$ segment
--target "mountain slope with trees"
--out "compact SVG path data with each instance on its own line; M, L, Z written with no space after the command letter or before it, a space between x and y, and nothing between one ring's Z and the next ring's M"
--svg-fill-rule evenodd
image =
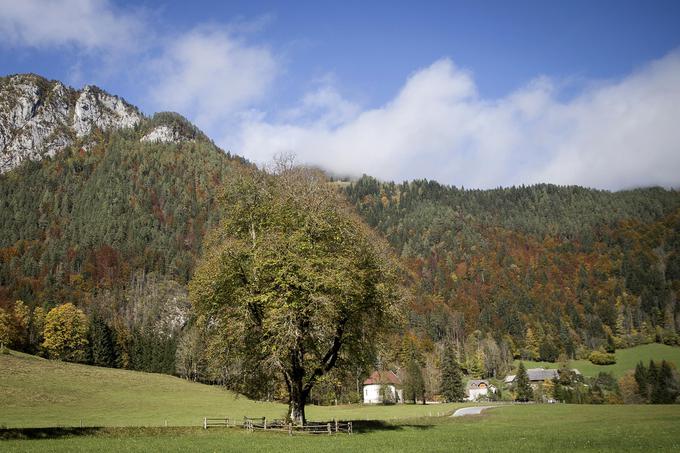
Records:
M680 320L677 292L680 287L680 195L677 191L654 188L615 192L547 185L488 190L464 190L430 181L414 181L401 184L383 183L366 176L345 188L346 194L367 222L386 236L414 275L416 296L410 314L410 328L421 337L424 350L451 341L458 346L458 356L469 373L490 376L502 376L511 357L553 361L562 358L587 358L592 350L606 350L657 341L677 345Z
M181 116L173 113L162 113L143 119L133 127L105 130L97 129L51 156L45 153L40 160L29 160L0 176L0 307L14 339L8 344L26 351L47 353L41 328L50 309L72 302L86 313L91 327L87 346L72 355L83 361L127 368L174 373L176 348L181 330L191 317L186 286L202 249L203 235L222 218L223 208L217 201L221 185L237 167L250 166L247 162L217 148L203 133Z

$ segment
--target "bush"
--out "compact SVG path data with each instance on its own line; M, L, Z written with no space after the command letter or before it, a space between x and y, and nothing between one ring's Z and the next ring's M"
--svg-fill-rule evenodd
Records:
M615 355L611 353L607 353L599 351L593 351L589 357L590 362L597 365L608 365L615 364L616 360Z

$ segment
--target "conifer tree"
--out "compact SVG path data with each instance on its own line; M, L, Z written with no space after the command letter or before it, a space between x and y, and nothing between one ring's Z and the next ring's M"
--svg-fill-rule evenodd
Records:
M533 391L530 384L528 375L525 367L523 363L524 362L520 362L518 370L515 379L516 400L523 402L530 401L533 397Z
M656 374L656 379L653 385L651 396L651 404L670 404L674 403L677 396L677 383L674 378L671 366L667 361L663 360Z
M455 402L462 401L465 397L465 385L463 379L463 374L460 366L451 347L447 347L445 351L442 364L441 387L441 392L447 402Z
M634 375L635 379L638 389L638 394L645 400L647 400L649 395L648 386L648 374L647 370L641 360L636 366Z
M406 369L406 378L404 382L404 396L405 400L411 400L415 404L420 396L424 405L425 403L425 385L420 365L415 358L411 358L407 364Z
M91 321L90 330L91 359L93 365L108 367L114 367L116 363L115 343L113 331L100 316L95 315Z

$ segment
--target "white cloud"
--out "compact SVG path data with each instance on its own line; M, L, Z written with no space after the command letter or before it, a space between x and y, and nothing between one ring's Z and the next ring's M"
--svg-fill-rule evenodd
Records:
M504 185L541 182L583 185L611 189L654 184L677 187L680 183L680 129L677 124L680 113L680 54L673 53L620 80L602 83L565 101L560 99L560 92L549 78L539 78L504 98L492 100L479 97L472 75L458 68L449 59L442 59L412 75L394 99L382 107L363 111L333 91L311 94L287 115L279 115L278 120L255 117L243 122L239 146L232 149L260 163L281 152L294 152L300 161L323 166L337 172L356 174L367 173L386 179L429 178L452 184L483 188Z
M269 49L249 44L226 31L213 27L200 27L169 41L161 56L151 64L154 82L151 88L151 94L154 104L163 109L175 110L191 117L202 127L210 128L227 120L238 111L247 107L266 93L277 73L278 66L275 58Z
M139 14L119 12L106 0L0 0L0 39L7 45L27 46L38 48L48 48L58 46L74 46L89 51L99 50L112 51L126 51L140 45L139 37L143 29L143 20Z

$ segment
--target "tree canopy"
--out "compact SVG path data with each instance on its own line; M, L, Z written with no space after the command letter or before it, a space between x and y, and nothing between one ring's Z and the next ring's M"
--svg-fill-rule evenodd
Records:
M248 394L256 394L268 382L282 379L289 397L291 419L298 423L305 423L304 406L316 381L335 368L371 362L374 357L378 336L399 323L401 297L396 265L381 240L355 216L339 192L319 172L280 163L272 175L248 168L228 183L222 201L230 208L221 224L209 237L205 255L190 284L190 297L198 313L208 327L207 331L224 362L224 379L231 387Z

